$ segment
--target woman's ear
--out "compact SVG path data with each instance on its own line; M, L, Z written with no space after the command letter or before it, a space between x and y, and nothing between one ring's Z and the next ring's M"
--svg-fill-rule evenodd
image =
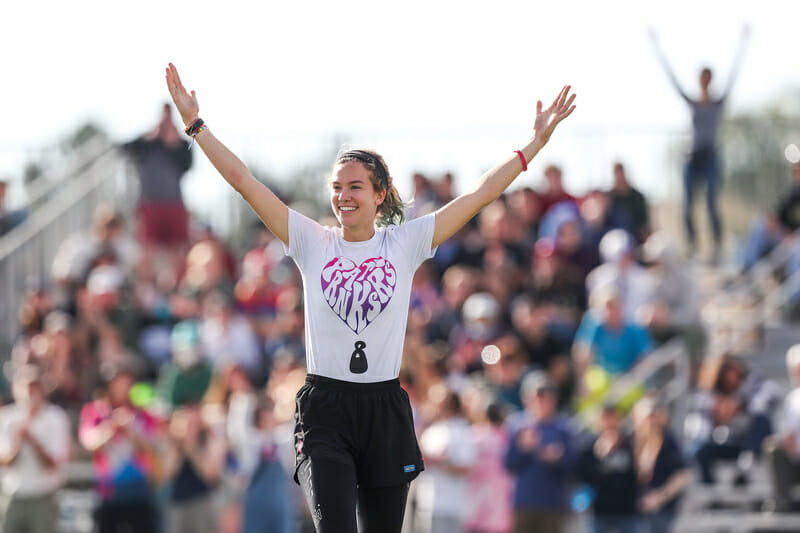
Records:
M376 205L381 205L384 201L386 197L387 193L386 189L380 192L380 193L377 200Z

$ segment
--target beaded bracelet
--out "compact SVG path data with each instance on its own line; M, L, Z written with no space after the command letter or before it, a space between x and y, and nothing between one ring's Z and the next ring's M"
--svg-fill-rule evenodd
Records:
M196 135L203 131L207 129L207 127L204 122L201 118L197 118L185 129L185 133L192 138L188 148L191 149L195 141Z
M184 131L186 135L191 136L195 134L197 129L204 125L204 121L198 117L191 122Z

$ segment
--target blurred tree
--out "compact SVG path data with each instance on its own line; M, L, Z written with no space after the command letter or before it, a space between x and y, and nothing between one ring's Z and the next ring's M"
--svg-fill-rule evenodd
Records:
M86 121L66 136L60 143L62 152L69 152L78 148L91 139L96 137L109 138L103 127L92 121Z
M107 140L108 136L104 128L94 121L86 121L70 131L53 144L36 150L35 155L31 156L25 164L22 171L23 184L28 195L32 195L32 187L39 187L40 179L48 174L48 170L61 164L63 158L68 157L91 139L98 137Z
M723 125L722 139L725 182L724 187L725 193L744 206L760 212L772 207L779 196L788 186L788 162L784 154L785 147L792 143L800 145L800 109L797 104L800 90L795 90L761 108L739 113L730 117Z

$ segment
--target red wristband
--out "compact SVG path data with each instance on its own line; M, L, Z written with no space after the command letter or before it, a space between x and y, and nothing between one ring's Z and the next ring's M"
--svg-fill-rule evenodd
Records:
M523 172L527 170L527 162L525 157L521 151L520 150L516 150L515 152L519 157L521 161L522 165L523 169L522 167Z

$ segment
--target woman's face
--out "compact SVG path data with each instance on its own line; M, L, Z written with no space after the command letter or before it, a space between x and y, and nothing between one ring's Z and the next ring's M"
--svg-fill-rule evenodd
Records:
M350 161L335 167L331 180L331 203L334 214L341 225L348 228L370 226L374 224L378 206L382 203L385 196L385 191L377 192L371 180L371 172L361 163L354 161Z

